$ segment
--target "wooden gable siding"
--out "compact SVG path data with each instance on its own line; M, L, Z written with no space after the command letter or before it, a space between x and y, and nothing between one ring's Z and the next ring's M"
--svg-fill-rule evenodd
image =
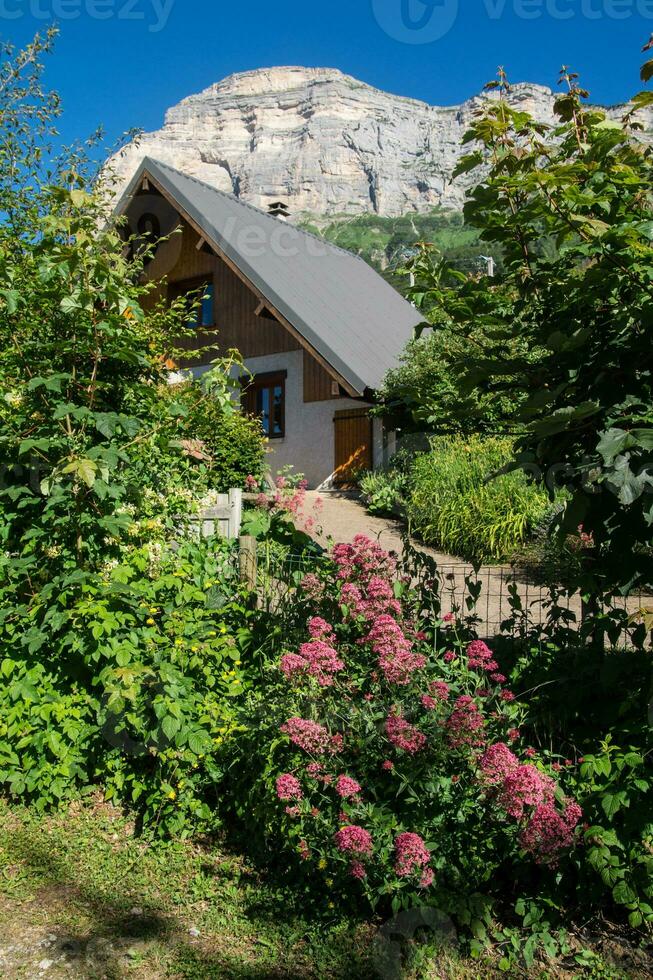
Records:
M178 346L186 350L200 350L199 355L181 366L201 366L209 364L216 357L216 352L210 349L202 353L202 347L216 343L222 352L236 347L244 358L262 356L302 349L301 345L277 320L254 315L261 301L220 257L204 248L198 250L199 235L184 223L181 246L172 239L161 248L179 251L179 256L174 266L167 273L168 286L200 277L213 278L215 294L214 304L217 334L213 335L200 332L194 338L183 338ZM159 278L166 263L166 254L156 255L147 273L152 278Z
M329 400L341 397L340 389L335 380L325 369L308 351L304 350L303 365L303 396L304 402L312 402ZM334 382L337 387L334 389Z

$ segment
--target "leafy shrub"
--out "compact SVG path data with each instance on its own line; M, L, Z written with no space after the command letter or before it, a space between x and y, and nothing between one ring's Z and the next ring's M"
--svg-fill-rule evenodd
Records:
M511 675L517 688L534 691L529 700L527 722L534 745L556 743L561 753L578 759L579 766L568 770L569 785L584 811L584 848L577 852L570 886L579 905L598 904L607 897L627 913L631 926L653 922L653 818L650 802L653 785L652 733L650 725L650 705L653 680L650 651L646 646L646 627L642 622L634 627L627 649L607 650L601 658L591 640L598 623L594 617L588 617L575 633L560 623L557 628L547 627L548 642L543 643L541 630L534 626L521 644ZM630 617L622 609L600 613L601 628L617 644Z
M405 497L408 487L408 475L389 469L366 472L360 480L360 486L367 509L373 514L380 515L396 515L401 514L405 505Z
M212 386L203 379L165 387L162 392L164 399L175 406L175 425L170 437L191 444L198 443L199 454L205 465L207 486L224 493L232 487L244 488L249 474L258 479L262 474L265 459L263 433L259 422L233 409L230 399L225 403L221 388L216 392Z
M212 753L237 727L232 706L245 687L242 659L252 640L249 624L252 615L240 586L228 544L212 539L195 543L189 541L162 552L159 545L129 550L122 562L110 563L101 575L85 578L82 589L71 586L60 596L56 616L46 596L33 603L27 616L10 613L0 623L0 669L6 681L1 696L0 784L12 795L46 807L101 783L107 797L136 808L145 826L164 834L190 832L215 823L215 785L219 774ZM47 623L48 668L37 661Z
M533 578L546 584L573 587L582 574L583 562L593 548L593 541L584 532L581 526L575 535L557 533L556 525L564 508L561 503L549 509L535 526L531 538L516 556L516 560Z
M2 684L0 689L0 784L12 797L30 799L39 810L80 797L92 783L94 759L102 745L91 700L83 687L68 683L63 690L54 671L39 663L31 663L5 656L0 665Z
M481 561L509 559L528 538L537 522L541 520L548 507L547 497L543 491L529 482L524 474L519 471L497 476L488 481L489 476L511 460L510 440L488 437L439 437L432 440L430 452L416 457L412 477L412 488L408 504L408 517L412 528L428 543L469 560Z
M408 497L410 493L412 473L415 457L421 453L429 450L429 440L421 434L410 433L402 435L401 444L385 468L365 473L361 481L361 488L366 505L369 511L374 514L404 516Z
M470 149L457 166L454 177L474 174L464 209L465 227L480 232L483 243L502 250L504 266L497 276L458 276L442 268L439 254L425 243L409 266L416 282L408 294L427 311L441 336L454 335L459 349L445 364L443 385L437 370L432 381L420 371L407 373L406 405L417 422L443 432L469 423L470 409L481 426L486 410L512 403L513 411L495 416L515 438L515 458L534 467L543 481L554 478L567 495L561 526L567 534L575 534L580 524L594 540L597 560L588 563L577 583L586 593L653 585L653 563L648 549L653 521L652 481L653 429L650 407L653 401L649 271L653 260L653 247L649 233L653 148L639 137L640 117L653 103L651 90L635 93L621 119L612 120L592 104L576 73L563 66L559 79L564 91L554 105L554 119L544 124L510 101L510 85L503 69L489 86L495 94L473 118L463 141ZM652 61L645 62L640 77L648 83L653 76ZM396 399L404 397L400 378Z
M555 782L545 754L533 759L524 749L519 727L523 713L488 647L452 623L418 615L432 600L432 584L415 594L404 579L396 577L395 561L370 541L359 536L352 545L335 546L333 560L305 578L292 603L292 631L287 629L247 700L226 791L250 841L281 855L286 865L345 896L363 896L370 904L398 908L425 901L461 914L476 935L484 935L487 907L477 893L499 889L502 879L552 877L551 864L567 864L580 811Z
M466 362L472 348L479 352L492 348L492 334L473 324L463 333L443 316L442 304L437 300L433 302L428 286L439 280L441 276L447 278L450 273L434 246L423 252L409 264L421 287L411 289L411 297L428 322L436 327L408 343L401 357L400 366L389 371L384 379L380 412L410 431L414 427L438 434L489 434L512 431L514 415L524 398L516 374L502 392L473 389L462 392L457 380L460 364ZM519 336L508 341L512 353L527 358L536 358Z

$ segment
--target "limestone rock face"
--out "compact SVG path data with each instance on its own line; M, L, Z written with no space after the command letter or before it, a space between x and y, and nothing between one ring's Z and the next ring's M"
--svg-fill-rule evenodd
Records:
M235 74L198 94L189 96L166 113L164 128L139 138L111 160L119 191L126 185L144 156L151 156L263 209L275 200L286 202L295 218L303 214L329 216L374 213L387 216L426 211L438 205L458 209L465 198L466 179L450 180L461 153L461 139L482 99L479 95L457 106L441 107L383 92L333 69L278 67ZM511 101L544 122L552 122L555 96L547 86L525 83L513 86ZM619 116L620 107L613 107L609 115ZM643 120L650 129L652 116Z

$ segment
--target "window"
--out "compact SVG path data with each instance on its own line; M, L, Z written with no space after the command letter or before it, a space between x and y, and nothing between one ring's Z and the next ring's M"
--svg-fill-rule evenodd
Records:
M156 242L161 236L161 231L159 219L156 215L149 213L144 213L139 219L137 225L138 235L146 237Z
M261 420L265 435L270 439L276 439L283 438L285 434L285 383L287 371L257 375L248 383L244 381L243 404L244 410L251 415L258 416Z
M192 296L195 304L188 321L188 327L199 329L213 328L215 324L215 293L213 280L193 279L170 284L170 298L174 299L183 296Z

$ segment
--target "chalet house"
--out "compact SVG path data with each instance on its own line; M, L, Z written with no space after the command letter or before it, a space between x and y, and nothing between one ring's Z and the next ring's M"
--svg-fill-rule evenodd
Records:
M314 488L351 484L358 472L381 465L387 457L389 439L379 420L369 418L369 409L388 369L397 366L399 356L421 318L418 312L362 259L289 224L284 203L271 200L268 214L155 160L146 157L116 206L117 213L126 215L132 233L163 238L146 272L170 298L203 288L206 294L198 312L196 341L189 343L189 369L196 377L208 370L216 353L208 345L239 349L253 380L243 383L243 409L260 417L271 449L270 467L273 473L290 463Z

